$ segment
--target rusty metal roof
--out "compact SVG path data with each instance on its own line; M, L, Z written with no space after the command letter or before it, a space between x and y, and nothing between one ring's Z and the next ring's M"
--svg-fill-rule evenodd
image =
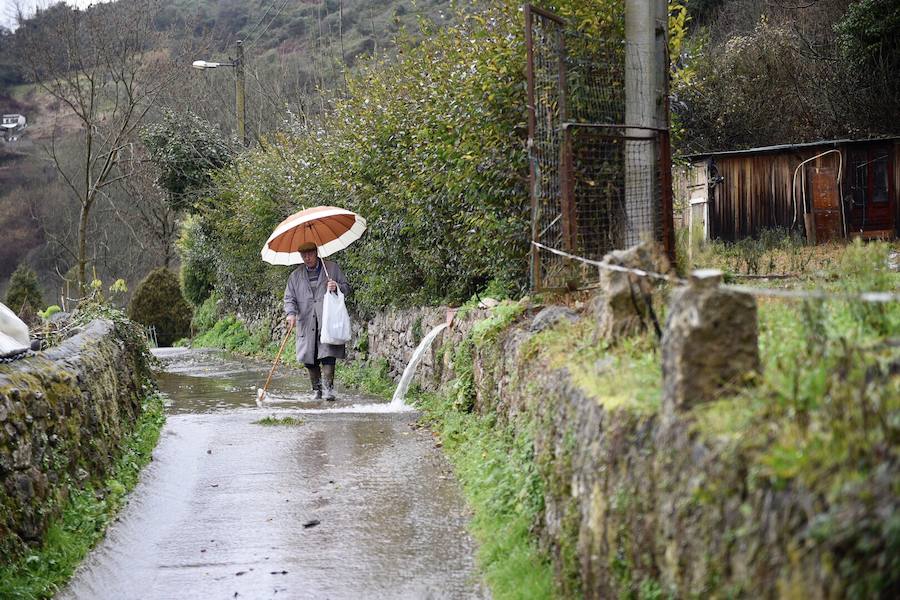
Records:
M773 153L790 150L807 148L822 147L837 147L841 145L855 143L875 142L896 141L900 140L900 136L891 136L889 137L858 139L844 139L826 140L795 144L785 144L759 147L739 150L717 151L712 151L683 155L689 159L695 159L709 157L729 156L747 154Z

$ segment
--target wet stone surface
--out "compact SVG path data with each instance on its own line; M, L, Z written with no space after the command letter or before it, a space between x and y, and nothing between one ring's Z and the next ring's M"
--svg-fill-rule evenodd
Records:
M158 352L167 372L160 376L161 388L169 395L168 418L153 459L116 523L110 526L105 540L89 556L60 598L200 598L478 598L486 596L474 568L474 543L465 531L468 516L456 482L428 431L413 428L417 413L362 412L374 399L341 391L336 403L305 401L309 386L302 374L283 369L271 382L273 403L261 409L255 406L255 391L267 372L266 366L204 351L166 349ZM264 426L254 422L268 416L300 419L297 425Z

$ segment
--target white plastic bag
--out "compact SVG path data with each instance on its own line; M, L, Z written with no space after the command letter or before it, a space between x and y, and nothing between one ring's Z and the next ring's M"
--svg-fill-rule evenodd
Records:
M349 315L345 305L343 293L338 289L336 293L326 292L323 302L323 310L320 337L320 343L341 345L349 341L351 337L351 327Z

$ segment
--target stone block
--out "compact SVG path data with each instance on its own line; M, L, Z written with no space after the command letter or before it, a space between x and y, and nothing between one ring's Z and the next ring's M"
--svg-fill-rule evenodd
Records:
M600 276L600 288L594 303L594 310L598 323L597 334L598 338L612 341L638 333L645 327L648 311L643 296L652 292L655 282L650 279L623 272L602 269ZM653 243L644 243L626 250L610 252L603 259L607 264L662 273L668 272L669 266L668 261Z
M717 270L694 271L688 285L680 289L673 295L662 341L663 401L664 411L669 415L678 410L686 410L695 405L716 399L723 393L740 388L760 370L756 301L750 295L721 288L722 274Z
M533 319L530 328L531 332L539 332L552 327L560 321L566 319L570 321L574 321L578 319L578 314L573 310L567 307L554 305L543 308Z

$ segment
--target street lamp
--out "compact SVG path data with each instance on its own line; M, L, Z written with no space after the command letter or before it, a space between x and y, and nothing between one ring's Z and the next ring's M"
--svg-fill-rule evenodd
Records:
M193 61L192 67L201 70L218 68L219 67L232 67L235 69L236 93L236 111L239 137L244 145L247 146L247 139L245 125L246 118L245 95L244 56L242 41L238 39L237 44L237 56L233 63L223 63L200 60Z

